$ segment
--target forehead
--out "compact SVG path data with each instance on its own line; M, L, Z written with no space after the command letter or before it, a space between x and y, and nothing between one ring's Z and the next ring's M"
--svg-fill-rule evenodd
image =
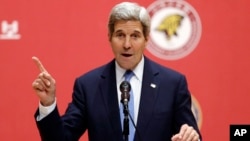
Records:
M143 27L140 21L132 20L127 21L123 20L119 20L121 21L117 21L114 26L114 32L123 32L121 31L128 32L141 32L142 34L143 28Z

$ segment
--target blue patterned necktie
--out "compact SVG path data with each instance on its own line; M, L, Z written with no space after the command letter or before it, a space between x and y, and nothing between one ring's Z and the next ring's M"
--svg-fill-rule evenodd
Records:
M132 141L134 140L134 136L135 130L133 123L132 125L132 121L134 118L134 97L132 89L132 85L131 87L130 96L129 105L128 103L129 114L130 114L132 119L129 119L129 135L128 139L130 139L127 141ZM133 71L129 70L124 74L124 76L126 81L130 82L130 80L134 75ZM120 113L121 119L123 119L124 116L122 110L123 112L123 108L121 104L121 108ZM123 122L122 123L122 128L123 126ZM120 120L122 121L124 120Z

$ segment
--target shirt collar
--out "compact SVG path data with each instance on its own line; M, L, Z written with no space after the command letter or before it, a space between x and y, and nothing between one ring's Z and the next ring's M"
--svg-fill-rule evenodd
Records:
M144 57L143 55L141 60L135 68L136 69L132 70L136 77L139 81L142 81L143 72L144 64ZM125 69L121 68L117 62L118 61L115 61L116 71L116 76L117 82L121 82L123 80L123 76L126 71Z

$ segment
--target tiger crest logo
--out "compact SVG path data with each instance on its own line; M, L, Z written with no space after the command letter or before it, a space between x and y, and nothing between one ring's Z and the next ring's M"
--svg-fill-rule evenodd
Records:
M164 18L162 22L161 22L159 26L157 26L157 30L160 31L164 32L166 35L168 40L172 40L170 39L174 36L177 36L177 29L179 28L184 17L181 15L177 14L173 14L173 15L168 16Z
M183 0L157 0L150 5L147 9L151 18L151 30L149 43L147 49L154 55L162 59L169 60L175 60L180 59L190 54L196 47L200 39L201 35L201 24L200 19L197 13L193 7Z

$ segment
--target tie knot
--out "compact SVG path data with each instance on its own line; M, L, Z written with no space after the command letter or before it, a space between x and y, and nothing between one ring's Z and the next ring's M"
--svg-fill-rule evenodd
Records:
M134 74L133 71L129 70L127 70L124 75L126 81L130 81L130 80Z

